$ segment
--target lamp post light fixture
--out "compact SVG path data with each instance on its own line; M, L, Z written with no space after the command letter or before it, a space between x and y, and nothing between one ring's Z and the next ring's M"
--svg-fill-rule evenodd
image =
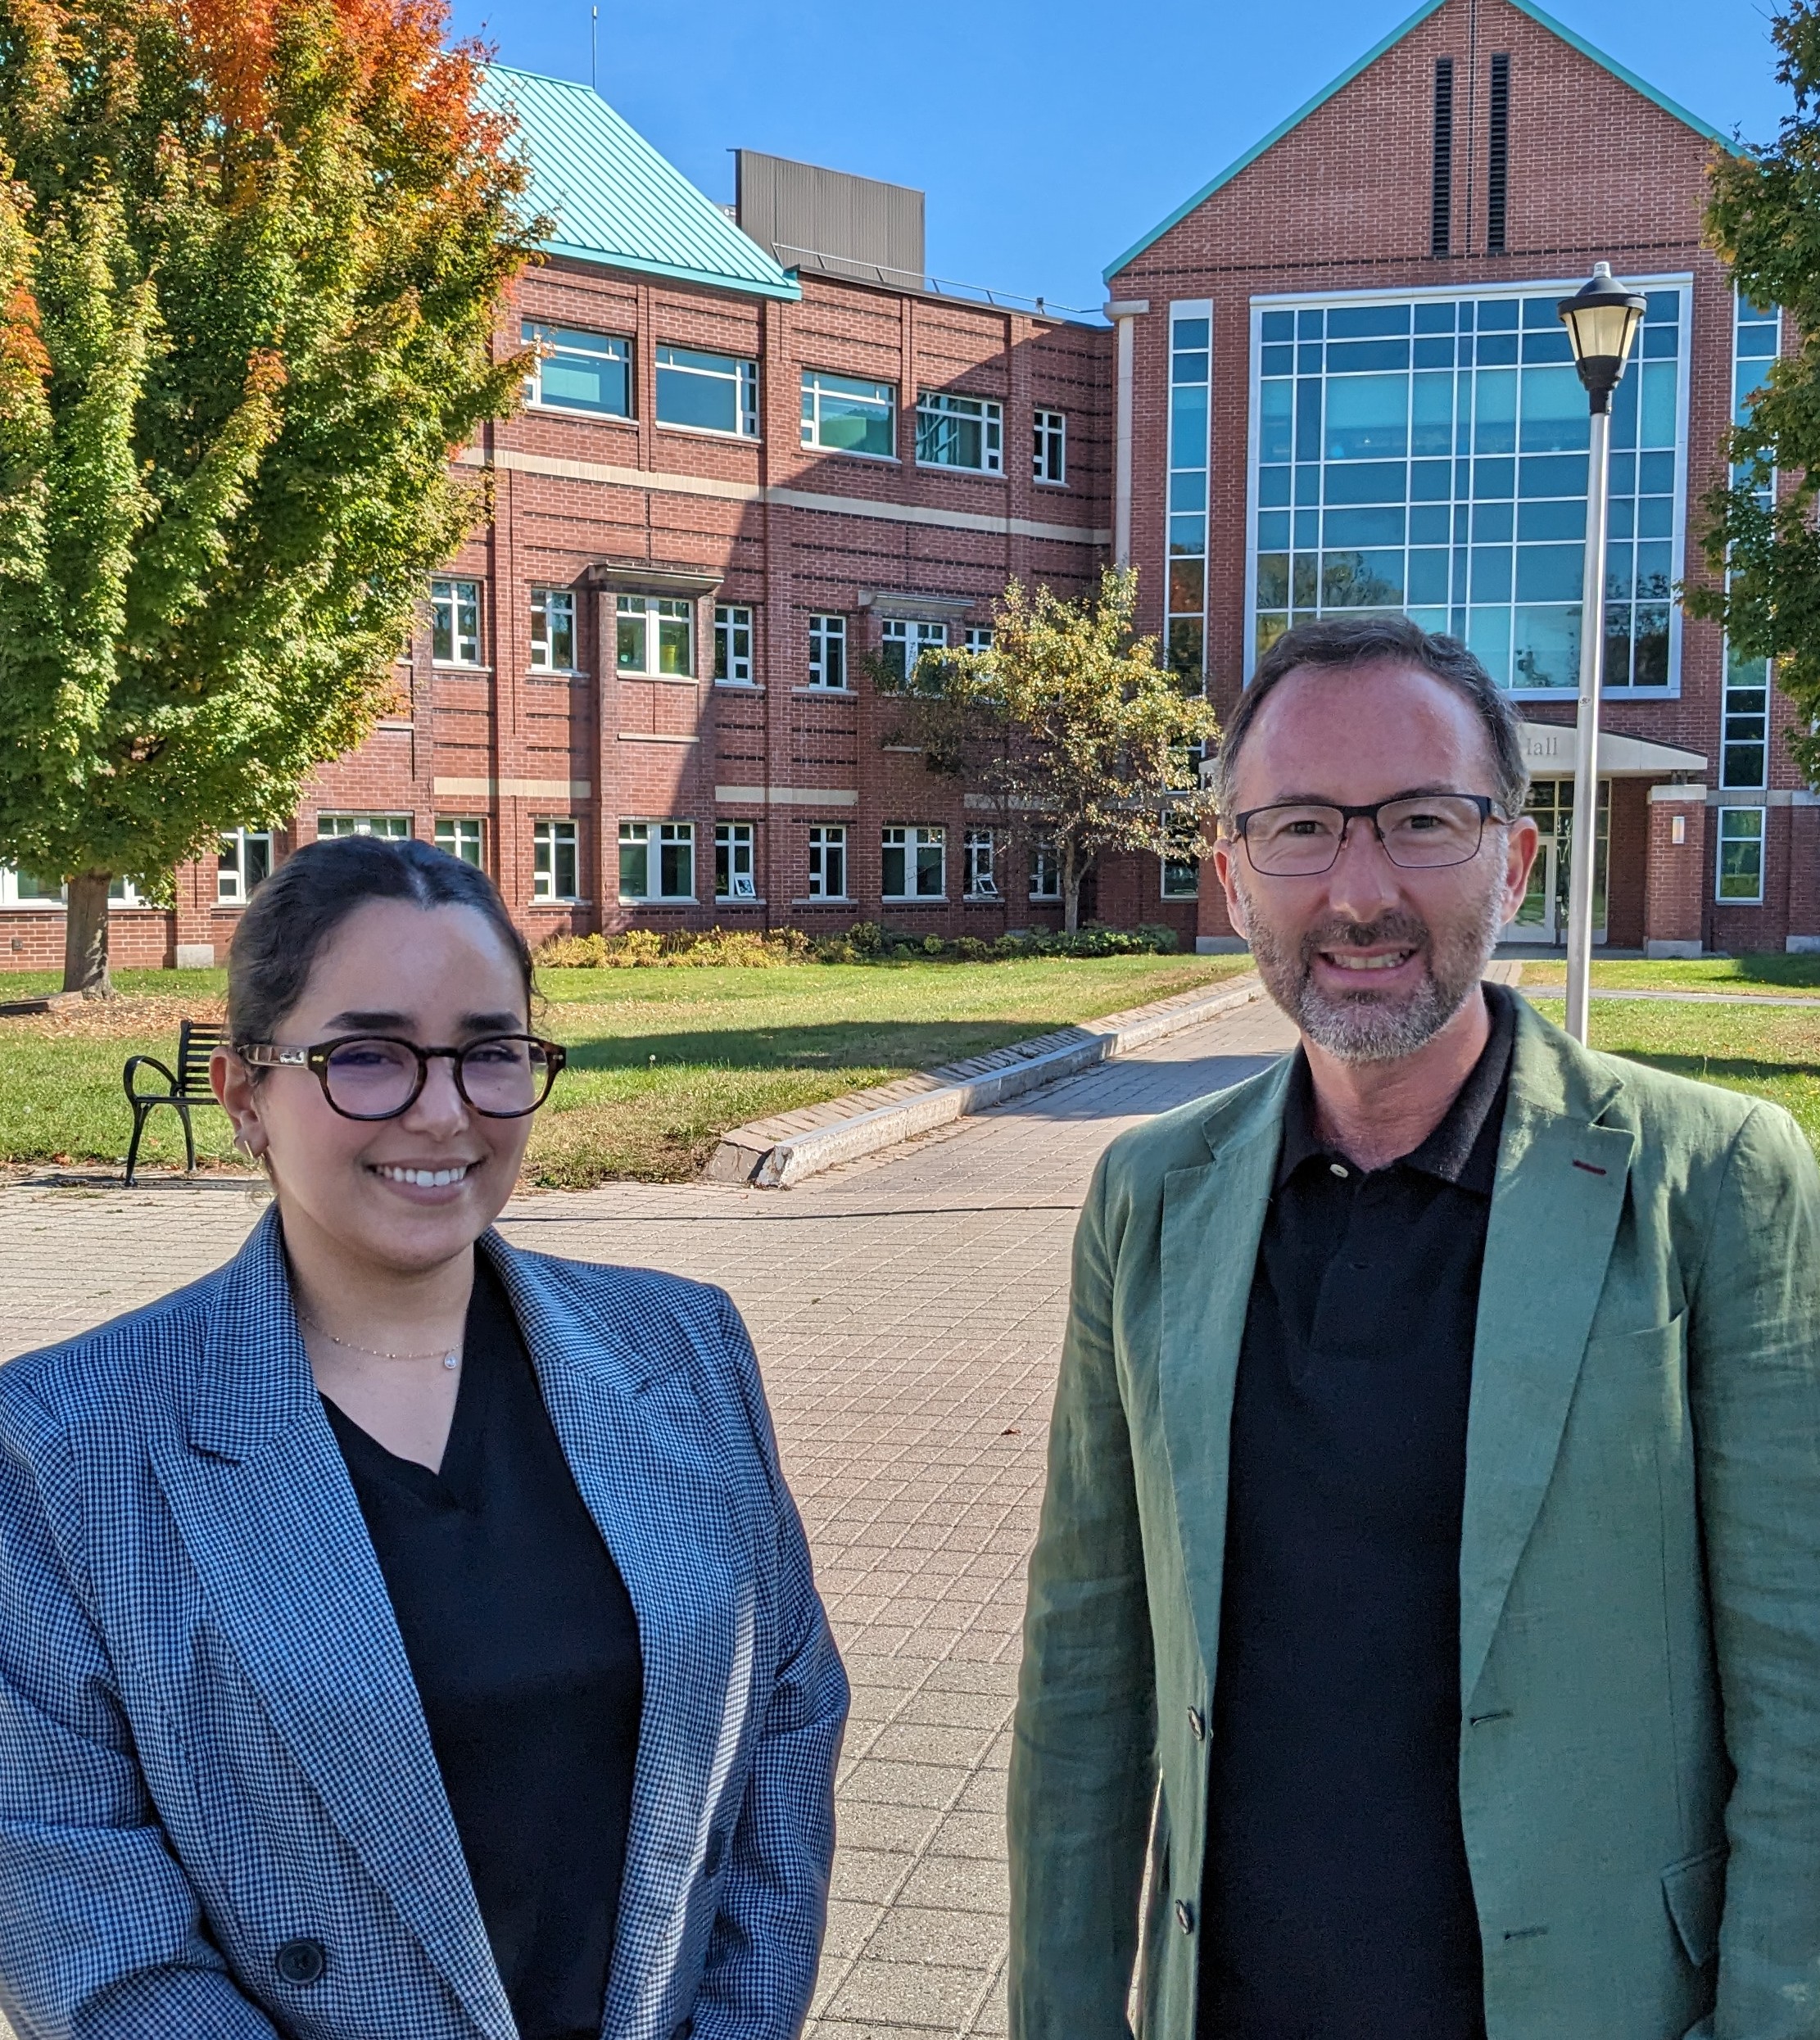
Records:
M1565 1025L1569 1033L1583 1045L1587 1038L1593 892L1596 857L1597 747L1604 645L1604 590L1608 512L1611 396L1622 378L1647 301L1614 282L1609 265L1600 261L1582 290L1558 304L1558 314L1567 328L1575 364L1589 400L1589 459L1569 881Z

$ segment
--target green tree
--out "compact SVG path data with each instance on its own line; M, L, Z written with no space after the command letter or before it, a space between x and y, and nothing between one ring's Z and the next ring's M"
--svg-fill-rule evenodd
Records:
M1799 351L1777 361L1727 436L1728 474L1704 497L1703 550L1717 580L1684 590L1688 611L1723 622L1733 657L1775 658L1778 685L1801 709L1802 727L1790 738L1794 755L1810 776L1820 772L1820 535L1815 523L1820 475L1820 7L1812 0L1795 0L1771 24L1780 57L1776 75L1795 101L1773 143L1714 156L1706 234L1743 296L1757 304L1781 305L1799 337ZM1779 500L1772 483L1778 470L1783 480Z
M449 455L514 401L518 363L493 359L496 306L541 224L515 216L525 174L507 150L510 126L481 105L482 52L446 44L443 0L0 0L0 857L69 886L66 986L106 990L108 884L119 875L166 898L172 866L211 848L221 829L286 818L310 770L358 744L396 696L392 671L425 577L485 510L475 486L450 478Z
M1057 860L1067 931L1078 929L1081 884L1103 852L1148 850L1167 857L1193 856L1212 801L1202 789L1192 749L1216 738L1218 726L1209 703L1157 663L1156 638L1135 636L1136 573L1104 569L1097 597L1071 602L1011 581L996 609L989 649L925 654L908 674L874 667L899 708L890 740L918 744L930 769L954 779L1006 834L1044 841Z

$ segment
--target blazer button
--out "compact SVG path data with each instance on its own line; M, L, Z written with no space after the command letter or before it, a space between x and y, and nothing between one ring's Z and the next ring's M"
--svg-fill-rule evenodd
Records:
M721 1830L710 1832L706 1842L703 1862L703 1875L709 1879L713 1878L718 1871L725 1854L725 1834Z
M1198 1741L1204 1739L1206 1732L1205 1719L1200 1710L1191 1706L1187 1711L1188 1726L1194 1739Z
M1193 1932L1194 1917L1193 1909L1186 1901L1178 1900L1175 1907L1175 1915L1179 1928L1185 1934Z
M328 1967L328 1952L322 1943L314 1938L300 1938L284 1943L277 1952L274 1959L278 1974L287 1983L298 1986L310 1986L321 1979Z

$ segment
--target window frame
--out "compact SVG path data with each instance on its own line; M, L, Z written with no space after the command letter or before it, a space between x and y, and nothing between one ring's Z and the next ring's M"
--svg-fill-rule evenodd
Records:
M317 840L338 839L345 837L364 835L383 840L410 840L414 834L414 816L410 813L377 811L367 812L335 810L319 812L314 825Z
M808 619L808 649L806 685L822 693L852 693L848 669L848 620L844 615L826 613L811 613ZM835 680L827 678L831 654L840 676Z
M1159 857L1159 898L1166 901L1196 901L1200 898L1199 875L1202 862L1199 857L1171 857L1166 854ZM1188 884L1172 889L1170 881L1172 873L1184 871L1188 874Z
M922 656L948 649L950 626L944 622L890 617L880 618L881 660L887 670L907 685ZM902 647L900 658L894 658L894 648Z
M432 576L430 584L432 666L457 669L483 669L484 622L483 581L465 576ZM460 626L463 599L456 591L462 589L472 590L473 631L465 638ZM436 648L441 627L441 611L446 604L449 613L447 636L450 650L447 657L439 655ZM472 656L464 655L460 648L464 642L472 644Z
M650 595L635 590L616 591L614 608L614 672L618 678L681 681L695 679L697 619L694 598ZM662 666L664 624L680 622L686 626L686 663L681 671L664 671ZM637 666L627 665L621 656L624 622L635 614L638 617L644 663Z
M67 911L66 886L61 884L55 895L20 898L18 892L19 867L11 862L0 862L0 907L8 911L62 912ZM117 876L111 881L108 899L108 911L143 909L153 904L140 896L131 880Z
M273 830L242 827L220 831L221 853L217 862L216 906L242 907L273 869ZM265 848L265 871L251 884L247 883L247 845L261 843ZM235 859L231 867L224 861L229 844L233 843ZM233 884L231 891L224 884L231 876Z
M808 898L820 902L850 903L853 898L849 879L849 826L844 823L808 824ZM830 857L838 860L840 883L839 890L828 889L826 883Z
M878 382L804 366L800 372L800 445L817 452L874 461L899 462L899 415L902 407L899 386L894 382ZM829 393L847 396L857 402L872 404L882 410L891 450L884 453L862 447L838 446L822 438L822 400L825 387Z
M567 416L631 421L635 416L636 378L633 373L633 340L632 337L559 326L550 322L521 318L521 346L539 349L544 334L604 343L599 350L583 346L552 346L548 353L536 352L523 381L523 400L527 408ZM545 362L564 353L578 360L616 362L620 368L625 407L619 409L564 401L546 396L542 387Z
M433 821L433 839L436 847L484 872L488 869L487 856L487 818L477 816L437 816ZM464 835L471 833L478 854L471 858L458 845ZM453 843L443 841L446 830L455 839Z
M532 584L529 591L529 666L532 672L569 676L577 673L577 616L574 590L549 585ZM555 656L559 632L553 626L552 608L567 608L568 663L558 663ZM540 645L539 628L541 615L544 633Z
M681 342L665 342L655 343L654 369L654 421L660 428L753 444L760 439L758 360L685 346ZM703 382L727 382L733 385L735 414L739 423L731 427L702 424L664 416L663 405L666 375L690 377ZM690 362L665 360L666 355L695 356ZM710 362L725 365L711 369L699 364Z
M758 904L756 884L756 824L749 821L717 821L714 826L715 868L714 872L714 898L717 904ZM737 853L743 848L745 889L739 888L740 857ZM729 884L726 889L722 885L723 862Z
M1035 486L1062 488L1066 487L1066 413L1040 405L1033 409L1033 482Z
M1002 904L1003 896L997 881L997 865L1002 844L1001 832L993 829L974 827L963 831L963 898L967 901Z
M1764 901L1767 856L1767 805L1727 804L1717 808L1718 821L1715 834L1714 900L1716 905L1728 907L1761 906ZM1749 894L1726 891L1726 849L1741 844L1750 845L1755 851L1755 891ZM1737 834L1727 838L1726 823L1732 816L1754 818L1754 833Z
M915 464L920 468L1000 478L1003 477L1003 400L948 391L922 390L917 396ZM954 443L958 429L971 423L977 426L980 436L980 462L971 463L930 456L925 448L944 442L939 436L944 423L950 427L944 443Z
M713 678L717 686L755 687L755 609L751 604L716 603L713 608L714 655ZM742 631L745 641L743 653L737 649L738 640Z
M947 902L946 825L934 824L883 825L881 833L881 899L909 905L938 905ZM885 889L884 873L885 860L894 852L902 853L906 884L914 877L918 882L914 890L892 892ZM925 851L935 853L938 884L934 892L922 889L921 884Z
M1031 902L1061 903L1063 898L1060 858L1052 839L1040 835L1032 838L1030 848L1030 871L1027 898Z
M694 821L623 816L618 822L618 839L620 854L618 898L628 905L685 905L696 903L695 827ZM687 851L688 882L686 891L663 890L667 861L665 853L681 849ZM641 893L627 891L625 881L625 853L628 848L642 848L645 857L646 890ZM654 877L656 889L650 889Z
M542 816L532 819L532 905L574 905L582 901L579 823L574 817ZM565 850L572 890L564 891L559 886Z

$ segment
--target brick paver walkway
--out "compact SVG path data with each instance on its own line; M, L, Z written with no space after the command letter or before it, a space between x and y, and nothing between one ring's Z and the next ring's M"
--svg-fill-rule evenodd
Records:
M745 1314L758 1343L788 1472L807 1520L822 1587L853 1680L855 1702L840 1783L840 1839L828 1944L809 2033L817 2040L898 2040L899 2036L993 2034L1004 2031L1005 1879L1002 1807L1026 1554L1035 1529L1074 1219L1095 1158L1121 1127L1251 1073L1292 1039L1273 1007L1257 1006L913 1144L845 1167L794 1192L635 1185L519 1199L503 1222L514 1243L582 1258L650 1264L726 1285ZM124 1192L0 1190L0 1355L10 1355L135 1305L226 1258L262 1207L249 1192L199 1185Z

